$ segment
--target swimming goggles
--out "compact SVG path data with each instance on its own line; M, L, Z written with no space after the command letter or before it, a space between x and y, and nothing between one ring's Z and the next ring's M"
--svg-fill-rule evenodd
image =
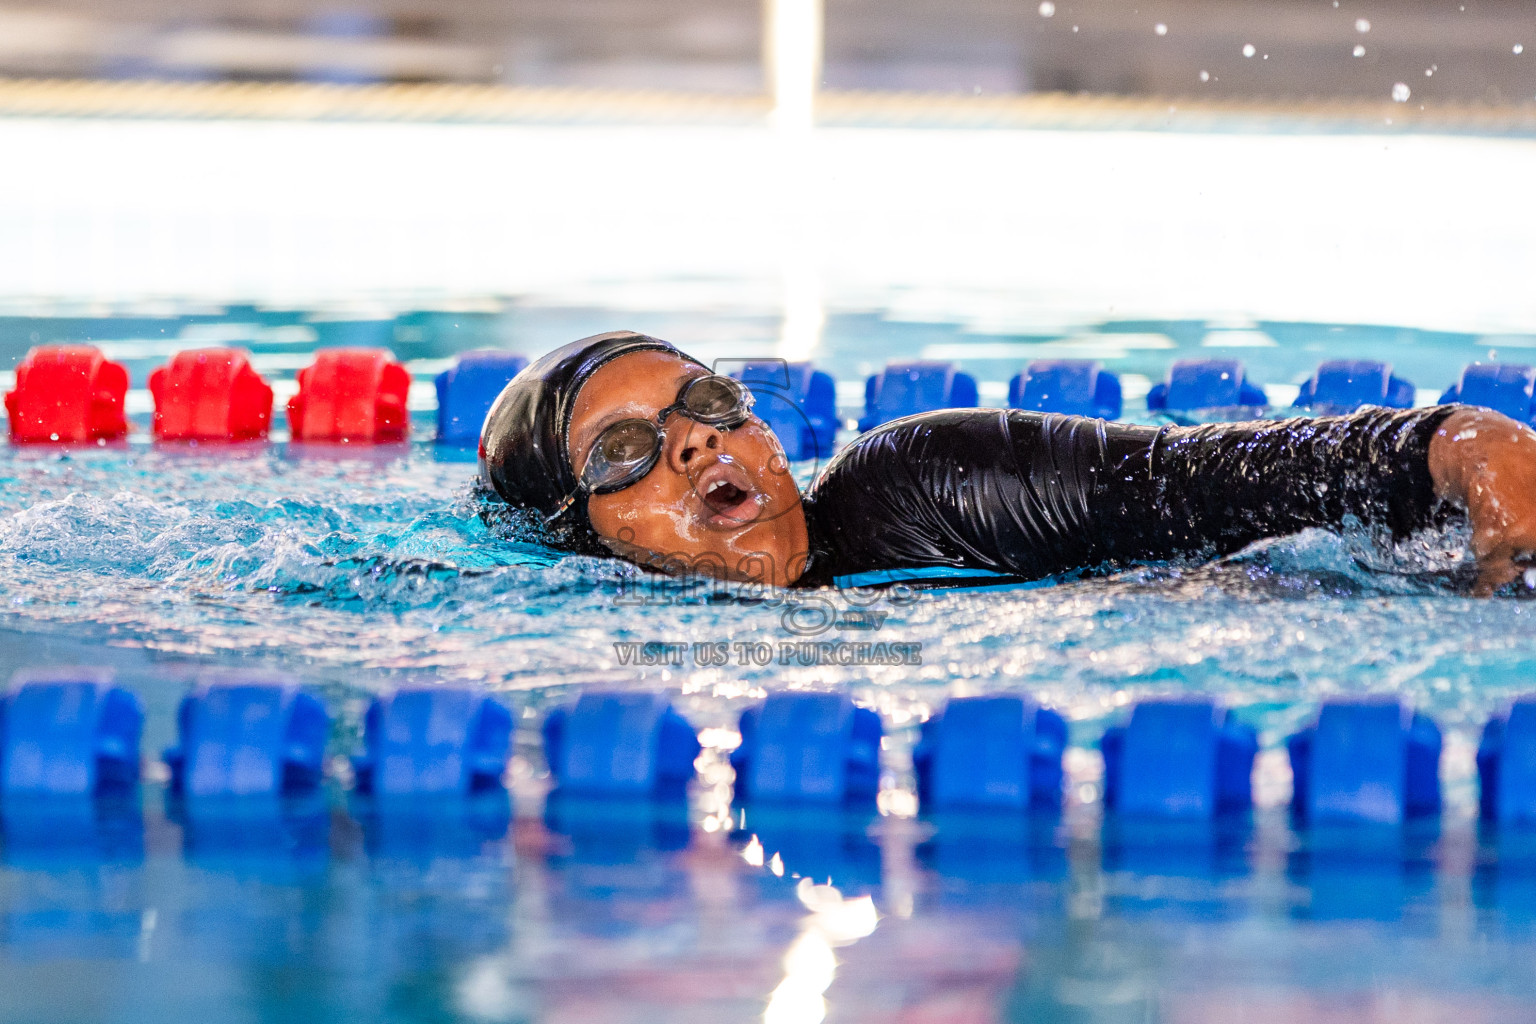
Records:
M612 423L601 431L593 445L582 473L577 492L567 497L547 520L551 522L567 510L580 494L608 494L629 487L646 476L660 460L665 438L665 421L676 412L693 421L722 431L739 427L750 418L754 397L745 385L731 377L713 374L694 378L683 385L674 403L661 409L653 418L628 418Z

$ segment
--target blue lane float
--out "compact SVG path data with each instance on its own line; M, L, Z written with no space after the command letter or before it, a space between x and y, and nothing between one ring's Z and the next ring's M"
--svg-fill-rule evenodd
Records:
M746 362L731 375L747 383L758 399L756 413L774 429L791 460L829 457L839 425L834 378L808 362L761 360ZM434 379L437 397L437 442L448 450L475 447L486 414L503 388L529 361L522 354L489 348L466 351ZM979 401L977 380L951 361L895 361L865 381L865 408L857 424L861 431L902 416L941 409L976 407ZM1008 405L1013 408L1115 419L1124 411L1120 378L1096 360L1034 360L1008 382ZM1146 396L1148 411L1176 413L1215 409L1266 407L1268 400L1264 389L1250 379L1242 361L1231 359L1176 360ZM1416 388L1384 361L1367 359L1325 361L1300 387L1294 406L1326 413L1347 412L1369 404L1407 409L1415 404ZM1536 424L1536 367L1521 364L1472 363L1439 400L1491 408L1523 422ZM315 322L325 344L377 349L393 341L395 321ZM196 350L176 353L173 364ZM408 330L418 333L428 328L413 323ZM455 314L453 327L465 317Z
M319 699L301 690L295 681L281 676L234 676L209 679L182 700L178 710L178 745L166 751L163 758L170 769L172 793L191 798L222 797L279 797L314 791L322 777L330 719Z
M182 827L183 856L190 862L221 869L232 869L279 883L291 880L295 874L316 874L324 871L330 854L331 817L327 794L315 789L295 798L271 795L192 797L167 802L167 818Z
M549 794L544 807L544 823L551 833L564 837L567 843L558 856L571 862L598 865L632 865L686 849L692 839L687 800L660 800L578 795L558 788Z
M462 353L451 368L439 374L435 379L438 406L437 415L437 442L446 445L472 446L477 444L482 426L491 406L509 381L527 365L527 359L522 355L499 350L477 350Z
M1410 382L1393 374L1390 364L1375 360L1334 360L1321 363L1312 377L1302 384L1294 405L1322 412L1347 412L1369 405L1408 409L1415 404L1415 388Z
M21 673L0 706L0 794L12 839L33 833L51 843L65 821L100 819L99 794L131 793L138 780L138 739L143 719L135 699L98 668ZM1367 698L1327 702L1313 724L1289 738L1296 815L1315 835L1332 834L1330 850L1355 851L1370 843L1358 825L1432 824L1441 807L1438 767L1443 740L1436 724L1396 699ZM185 796L310 797L321 776L330 723L320 701L280 675L227 674L206 679L184 699L178 713L180 743L166 754L173 791ZM730 759L738 774L738 792L762 827L804 827L819 815L869 813L879 786L880 717L841 694L778 693L741 716L742 742ZM1152 846L1123 829L1138 819L1200 821L1250 807L1255 734L1209 698L1143 702L1104 736L1106 803L1122 846ZM616 808L660 807L650 797L684 792L700 747L692 729L660 694L591 692L550 716L543 731L558 798L576 798L561 813L611 821ZM1067 730L1060 717L1017 694L955 699L925 725L913 758L925 813L1056 805ZM509 754L512 717L504 706L475 690L420 686L374 701L365 724L367 752L355 762L360 795L502 796L493 818L506 814L500 780ZM1478 753L1484 819L1509 826L1536 823L1536 698L1533 693L1488 720ZM368 800L361 816L380 814L381 802ZM480 806L461 799L467 821ZM198 827L216 822L199 811Z
M1309 824L1364 824L1393 825L1439 813L1441 806L1439 772L1442 738L1436 723L1396 699L1335 700L1324 704L1315 723L1287 740L1293 775L1293 810Z
M968 808L986 808L1016 810L1059 808L1062 792L1062 759L1067 737L1066 723L1060 715L1019 694L951 699L942 712L924 723L914 757L920 803L925 810L940 811Z
M1485 725L1477 754L1477 763L1480 781L1480 812L1484 820L1500 824L1529 826L1536 823L1536 695L1528 695L1517 700L1506 710L1492 717Z
M1536 423L1536 367L1516 364L1486 363L1473 363L1466 367L1456 383L1444 392L1439 400L1443 403L1460 403L1492 409L1524 423Z
M1104 871L1137 873L1165 878L1196 878L1216 880L1235 880L1249 876L1252 871L1250 852L1255 832L1253 815L1233 813L1206 818L1184 818L1114 814L1106 816L1099 836ZM1155 889L1137 894L1127 893L1122 908L1128 914L1152 912L1177 906L1187 898L1179 893Z
M824 881L835 878L838 889L848 895L872 892L880 886L882 870L881 850L870 835L878 816L873 800L850 806L797 803L754 803L740 811L741 826L733 832L733 840L751 848L754 838L760 849L753 851L752 863L760 856L767 870L756 874L756 882L765 894L791 888L801 879Z
M1203 820L1251 809L1251 774L1258 746L1255 732L1209 698L1143 701L1134 708L1127 725L1108 728L1101 742L1105 765L1105 803L1108 808L1124 816Z
M1119 377L1103 368L1099 362L1091 360L1034 360L1009 381L1008 406L1016 409L1111 419L1119 418L1123 408L1121 383Z
M547 763L559 789L568 794L587 796L665 797L683 795L695 772L694 763L702 748L693 729L674 709L662 694L642 692L592 692L584 693L572 707L553 710L542 727Z
M141 862L144 855L144 824L142 807L136 790L114 795L32 794L18 795L5 802L0 820L0 850L6 863L54 871L63 866L88 870L108 864L128 865Z
M101 669L68 669L20 673L14 678L12 691L0 702L0 796L9 801L31 797L90 797L128 790L137 784L139 775L139 747L143 716L136 697L112 683L112 673Z
M1146 398L1148 409L1154 411L1183 412L1212 409L1264 407L1269 403L1264 389L1249 380L1243 362L1233 359L1191 359L1174 361L1163 381L1153 385Z
M867 378L865 392L865 413L858 423L859 429L863 431L904 416L948 408L972 408L978 405L978 386L974 377L960 371L957 365L950 362L910 361L889 363L883 371Z
M365 850L370 857L423 864L445 857L477 857L495 853L495 848L506 835L513 819L510 795L505 789L491 788L467 795L433 794L423 799L411 797L396 800L361 797L351 800L351 814L363 829Z
M364 753L353 761L358 792L381 797L480 793L499 788L510 752L512 721L509 709L475 690L447 687L415 687L373 700L365 716Z
M741 743L731 755L738 798L755 801L831 805L872 804L879 787L879 751L883 732L878 713L855 706L847 695L827 693L780 693L770 695L760 707L747 710L740 718Z
M1056 814L995 813L966 806L952 811L924 810L925 822L933 831L915 850L918 859L943 876L985 884L1019 884L1031 881L1059 881L1067 876L1068 863L1066 847L1060 842L1060 819ZM970 893L958 893L953 896L985 903L993 897L991 891L985 889Z
M810 362L788 362L780 360L750 361L730 375L746 384L757 400L753 412L771 427L783 446L787 457L792 460L828 457L832 451L839 422L836 407L836 383L830 375L816 369Z

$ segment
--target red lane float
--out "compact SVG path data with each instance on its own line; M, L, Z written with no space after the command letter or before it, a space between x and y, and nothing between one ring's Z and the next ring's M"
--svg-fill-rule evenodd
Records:
M273 406L273 390L253 367L245 350L234 348L208 348L180 352L165 366L156 369L149 377L149 387L154 399L153 433L157 439L170 441L213 440L239 441L264 439L268 434Z
M32 348L17 366L15 388L4 396L12 443L80 443L119 439L129 432L123 408L130 377L124 365L107 360L97 348L87 345L51 345Z
M298 372L299 392L288 401L288 417L293 441L386 443L404 440L408 431L407 395L411 380L409 373L387 350L371 348L341 348L318 351L314 363Z

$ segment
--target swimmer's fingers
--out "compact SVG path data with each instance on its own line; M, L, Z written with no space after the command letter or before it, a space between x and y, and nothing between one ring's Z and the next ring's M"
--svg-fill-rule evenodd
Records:
M1536 431L1491 410L1464 408L1446 417L1430 449L1430 470L1439 496L1465 505L1472 530L1471 546L1478 563L1478 579L1473 592L1483 597L1518 579L1526 567L1516 562L1536 547Z
M1472 591L1473 597L1492 597L1497 591L1536 570L1536 553L1529 544L1501 544L1485 552L1478 552L1478 575Z
M1514 440L1490 446L1484 463L1471 475L1465 499L1472 530L1471 546L1478 563L1479 573L1474 595L1486 596L1517 579L1532 566L1532 552L1536 550L1536 444L1522 444L1526 430L1522 428Z
M1526 568L1507 557L1479 561L1477 578L1472 590L1472 596L1483 598L1491 597L1499 590L1520 578Z

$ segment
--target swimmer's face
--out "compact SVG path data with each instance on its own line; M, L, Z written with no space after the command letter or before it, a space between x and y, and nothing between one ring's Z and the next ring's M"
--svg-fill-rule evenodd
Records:
M611 493L590 495L588 507L591 524L606 546L622 557L671 572L695 571L729 579L788 585L803 573L808 547L805 517L787 459L773 431L754 416L736 428L723 430L694 421L677 412L667 418L660 457L653 468L637 482ZM580 479L597 438L606 427L626 418L653 419L662 409L674 404L685 382L710 372L665 351L630 352L603 365L581 386L571 415L568 446L571 464Z

